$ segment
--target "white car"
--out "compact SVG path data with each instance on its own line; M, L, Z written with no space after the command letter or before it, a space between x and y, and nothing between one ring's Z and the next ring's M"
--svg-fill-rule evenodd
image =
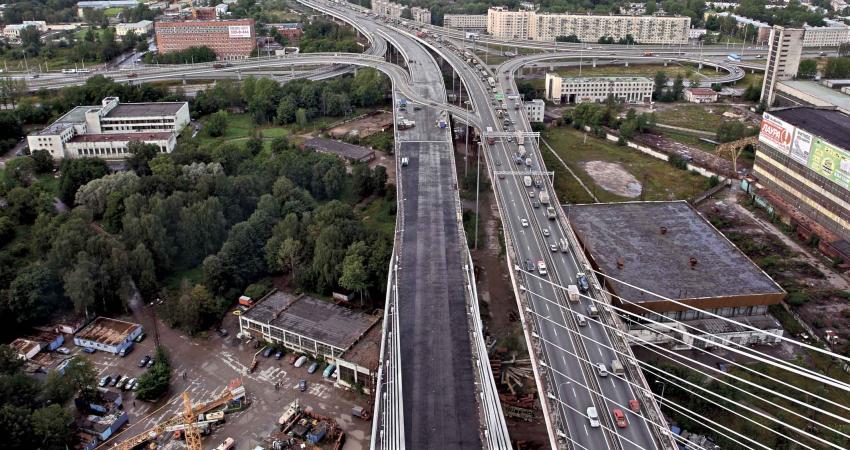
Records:
M597 363L596 366L597 371L599 376L602 377L607 377L608 375L608 371L606 365L603 363Z
M589 420L591 428L596 428L600 427L600 423L598 415L596 408L591 406L587 408L587 416Z
M65 347L60 347L56 349L57 352L61 354L67 355L71 353L69 349Z
M544 237L548 237L550 236L550 232L548 228L543 228L542 231L542 233Z
M529 225L529 223L527 219L523 218L521 219L520 219L522 227L525 228L527 228Z

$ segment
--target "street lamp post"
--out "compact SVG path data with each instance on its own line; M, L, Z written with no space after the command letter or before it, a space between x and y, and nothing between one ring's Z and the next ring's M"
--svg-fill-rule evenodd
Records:
M655 380L656 385L657 384L661 384L662 385L661 398L661 403L665 402L664 401L664 395L666 387L666 383L663 382L658 380Z
M478 248L478 239L479 209L480 181L480 168L482 145L480 140L478 144L477 155L476 182L476 197L475 220L475 226L474 249L477 250Z

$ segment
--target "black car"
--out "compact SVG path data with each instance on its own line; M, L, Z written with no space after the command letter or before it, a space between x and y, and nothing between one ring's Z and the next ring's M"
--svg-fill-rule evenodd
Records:
M143 368L146 366L151 359L152 358L148 355L146 355L139 361L138 366L138 367Z
M531 259L526 259L525 266L526 264L526 270L530 272L533 272L535 269L535 265L532 261Z

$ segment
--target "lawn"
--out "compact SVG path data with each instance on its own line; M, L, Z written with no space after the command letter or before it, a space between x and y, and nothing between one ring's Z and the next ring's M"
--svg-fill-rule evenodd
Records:
M684 103L674 105L669 107L665 105L655 112L657 122L662 124L704 131L716 132L722 123L728 121L721 115L732 108L730 106L718 105L707 105Z
M196 267L173 273L163 280L163 286L171 290L175 290L179 288L184 278L192 285L202 283L204 275L203 272L203 265L201 264Z
M764 77L763 73L746 73L744 77L733 84L733 88L745 88L751 85L751 84L760 88L762 87Z
M395 230L396 218L395 216L396 206L395 202L389 200L385 197L377 197L367 204L364 208L359 210L358 214L362 219L368 229L378 231L388 236L392 236Z
M670 164L609 141L596 138L589 135L584 143L584 133L569 127L560 127L545 131L544 137L563 160L602 202L634 200L657 200L688 199L700 194L708 185L708 179L693 173L674 168ZM618 164L640 182L643 186L643 192L640 196L631 198L614 194L603 189L582 167L582 162L599 161ZM586 202L591 200L578 184L544 145L542 150L547 167L555 172L555 190L561 200L573 202Z
M696 136L665 129L659 128L655 131L671 140L707 151L712 152L716 149L716 145L700 140L700 138Z

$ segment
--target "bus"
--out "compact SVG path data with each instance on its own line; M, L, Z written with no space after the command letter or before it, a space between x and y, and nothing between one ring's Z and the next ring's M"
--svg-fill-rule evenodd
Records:
M742 60L741 56L735 53L730 53L732 54L727 55L727 60L733 62L741 62Z

